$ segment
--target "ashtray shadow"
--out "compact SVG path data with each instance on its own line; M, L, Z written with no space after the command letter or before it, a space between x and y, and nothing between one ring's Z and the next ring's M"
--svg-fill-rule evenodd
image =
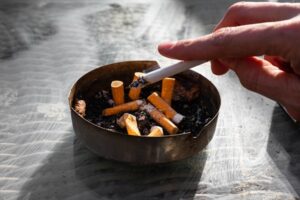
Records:
M79 140L75 140L74 145L74 165L76 177L82 181L85 185L102 198L113 199L172 199L193 198L197 190L198 186L207 157L205 150L189 158L179 161L164 164L146 165L134 165L105 159L98 156L87 149Z

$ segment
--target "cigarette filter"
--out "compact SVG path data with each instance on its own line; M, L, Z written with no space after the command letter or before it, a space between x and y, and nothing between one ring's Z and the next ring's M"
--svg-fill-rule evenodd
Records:
M139 136L141 135L138 128L136 117L130 114L128 114L125 118L125 123L128 135L132 135Z
M161 95L162 99L163 99L170 105L171 105L173 94L175 82L175 78L164 78L162 81L162 86Z
M139 98L141 91L141 87L137 86L139 87L130 87L129 93L128 95L131 100L137 100ZM144 74L140 72L135 72L134 77L132 82L137 81L139 77L140 77Z
M137 121L135 116L128 113L124 113L121 118L117 120L117 122L121 128L122 128L126 127L128 135L140 136L140 133L138 128Z
M147 104L143 106L142 105L142 109L146 110L153 119L159 124L166 129L169 134L176 134L178 131L179 130L177 126L171 121L162 113L153 106L151 104Z
M137 100L133 101L119 105L109 108L107 108L102 111L102 115L105 116L111 116L120 113L124 112L133 111L137 110L143 103L143 101L141 100Z
M181 122L184 117L184 116L178 113L166 102L155 92L152 93L152 94L147 97L148 101L153 104L156 108L165 114L167 118L171 119L173 122L177 124Z
M162 127L158 126L153 126L152 128L151 126L150 133L147 135L150 137L160 137L164 135L163 132L163 131Z
M111 87L113 99L115 103L115 105L120 105L124 103L124 85L122 81L121 81L116 80L111 82Z

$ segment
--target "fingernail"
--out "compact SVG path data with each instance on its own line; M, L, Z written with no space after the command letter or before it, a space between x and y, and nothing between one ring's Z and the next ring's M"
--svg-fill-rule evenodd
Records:
M176 40L175 42L173 41L165 41L167 42L163 42L159 44L158 48L161 49L167 50L170 49L175 45L176 45Z

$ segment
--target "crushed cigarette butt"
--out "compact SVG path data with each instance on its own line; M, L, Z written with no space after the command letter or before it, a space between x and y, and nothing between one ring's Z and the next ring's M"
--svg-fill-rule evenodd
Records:
M150 137L160 137L164 135L163 132L163 131L162 127L158 126L153 126L152 128L151 126L150 133L147 135Z
M124 128L126 127L128 135L140 136L141 135L139 130L138 127L136 117L133 115L128 113L124 113L121 118L120 117L117 121L118 125L122 128Z
M75 111L78 113L83 117L86 115L86 102L83 100L76 100L75 105Z

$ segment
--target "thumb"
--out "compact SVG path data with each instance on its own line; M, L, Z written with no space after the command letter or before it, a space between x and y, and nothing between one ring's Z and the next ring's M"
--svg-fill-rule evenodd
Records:
M219 61L224 65L236 72L236 73L239 78L242 85L248 89L261 94L279 102L284 105L288 107L299 108L300 90L300 79L293 74L287 73L283 71L269 62L265 60L255 57L247 57L249 58L231 59L220 59Z

